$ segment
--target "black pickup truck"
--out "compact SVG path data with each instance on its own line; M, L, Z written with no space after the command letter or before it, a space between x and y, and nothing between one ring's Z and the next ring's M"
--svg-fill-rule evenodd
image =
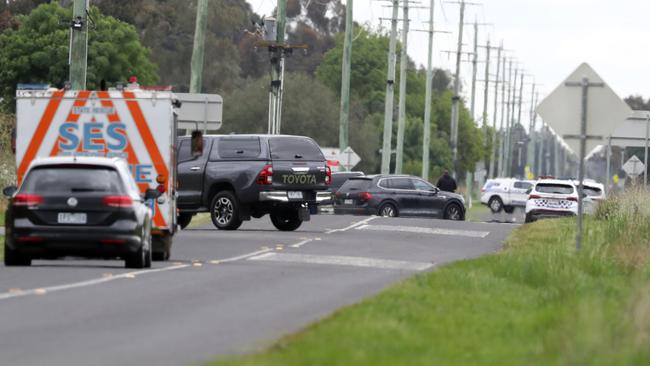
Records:
M220 230L236 230L244 221L270 214L271 221L276 228L283 231L291 231L297 229L303 221L309 221L311 210L315 210L317 204L330 198L328 188L331 182L331 172L317 143L309 137L282 135L206 135L196 134L192 137L180 137L177 146L177 158L179 223L183 228L190 223L193 215L199 212L210 212L213 224Z

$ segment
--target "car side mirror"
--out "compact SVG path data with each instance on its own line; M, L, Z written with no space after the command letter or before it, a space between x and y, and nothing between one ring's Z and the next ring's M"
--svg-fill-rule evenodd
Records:
M2 192L4 196L8 197L8 198L13 196L17 190L17 187L15 186L7 186L9 187L5 187Z
M200 157L203 153L203 135L201 131L196 130L192 132L191 137L191 156L196 157Z
M146 200L155 199L159 198L161 194L158 190L150 188L146 190L144 194L144 199Z
M532 192L532 188L530 188L526 190L526 194L530 194Z

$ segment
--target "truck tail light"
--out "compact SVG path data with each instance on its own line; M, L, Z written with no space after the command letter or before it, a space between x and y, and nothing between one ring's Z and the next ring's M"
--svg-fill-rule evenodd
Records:
M273 168L271 164L267 164L263 168L258 175L256 182L257 184L262 185L271 185L273 182L272 176L273 174Z
M166 192L166 186L163 184L159 184L158 186L157 184L156 190L162 194Z
M362 201L368 201L372 199L373 197L371 193L369 192L362 192L360 193L359 194L359 199Z
M31 194L19 194L14 197L13 204L15 206L22 206L31 207L36 206L43 203L43 198L41 195Z
M332 172L330 166L326 165L326 174L325 181L326 185L331 185L332 179Z
M103 202L106 206L120 208L131 207L133 203L133 202L130 196L106 196L103 198Z

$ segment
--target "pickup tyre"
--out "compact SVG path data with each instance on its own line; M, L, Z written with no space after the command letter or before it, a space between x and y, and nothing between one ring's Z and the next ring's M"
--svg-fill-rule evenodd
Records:
M210 209L211 218L214 226L221 230L236 230L241 226L242 222L240 218L240 206L233 192L229 191L219 191L214 197L211 202Z
M272 223L278 230L283 231L293 231L297 229L301 226L302 222L299 217L299 210L285 209L283 210L278 210L270 214L270 218Z

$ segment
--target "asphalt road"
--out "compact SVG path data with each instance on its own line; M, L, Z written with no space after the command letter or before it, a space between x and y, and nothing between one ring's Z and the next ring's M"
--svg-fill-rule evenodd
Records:
M232 232L216 231L210 225L181 232L175 239L171 262L155 262L154 269L139 271L125 270L121 261L62 260L58 261L36 261L30 268L8 268L0 266L0 365L191 365L216 357L256 350L329 314L335 310L378 292L398 280L452 261L475 257L496 251L514 226L510 224L457 222L423 219L379 218L315 215L297 231L288 233L275 231L267 217L245 223L240 230Z

